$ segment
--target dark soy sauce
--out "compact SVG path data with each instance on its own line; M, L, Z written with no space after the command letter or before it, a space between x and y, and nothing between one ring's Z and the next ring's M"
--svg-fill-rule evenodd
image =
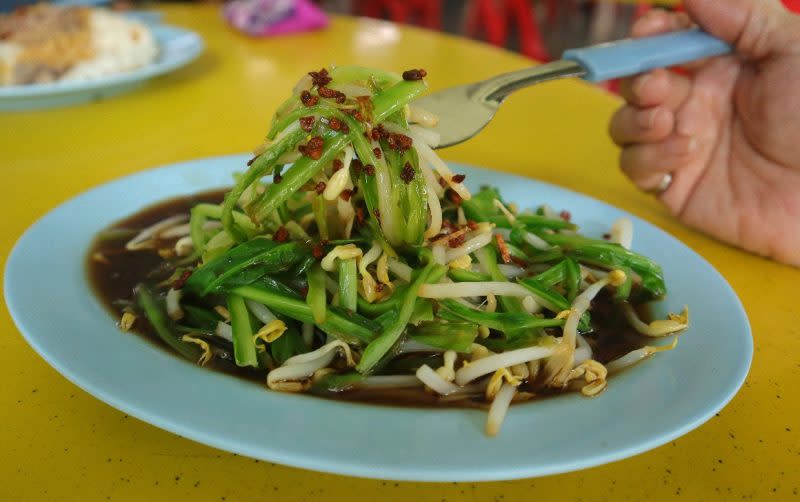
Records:
M182 214L188 215L191 208L200 202L220 203L224 195L225 190L216 190L185 197L174 198L146 208L118 222L98 236L92 244L86 263L89 280L95 293L113 316L120 318L124 308L133 302L133 288L143 282L154 284L169 278L174 268L154 250L130 252L125 250L125 244L142 229L173 215ZM647 344L648 339L637 333L631 328L609 294L604 291L593 301L591 310L593 331L584 336L592 347L594 360L605 363ZM445 401L419 387L407 389L357 389L319 394L323 397L374 404L426 407L456 406L461 407L486 407L485 402L471 400ZM236 367L231 351L222 348L206 367L265 385L266 371ZM139 317L130 332L171 351L156 335L143 317ZM540 389L533 390L531 382L525 382L519 389L536 392L536 399L555 395L559 392ZM650 318L649 313L643 304L638 309L644 319ZM164 249L173 246L175 240L164 242ZM108 336L132 336L119 332Z

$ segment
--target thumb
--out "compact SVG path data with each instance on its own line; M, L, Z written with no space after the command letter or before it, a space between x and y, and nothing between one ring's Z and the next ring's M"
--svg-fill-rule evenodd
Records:
M690 17L703 29L725 41L732 44L740 54L756 59L761 59L773 54L790 51L797 52L800 44L800 17L791 14L776 0L685 0L684 5Z

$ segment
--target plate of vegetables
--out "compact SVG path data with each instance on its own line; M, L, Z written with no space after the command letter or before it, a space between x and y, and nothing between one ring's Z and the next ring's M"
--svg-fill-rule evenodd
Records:
M747 374L753 351L749 325L740 302L726 281L702 258L674 238L646 222L589 197L537 181L475 167L444 163L436 154L435 116L414 107L412 100L426 89L419 70L400 74L358 67L338 67L305 75L276 113L266 139L251 155L208 158L142 172L88 191L49 213L22 236L7 263L5 287L8 308L29 343L63 375L103 401L162 428L218 448L289 465L362 477L435 481L512 479L569 471L609 462L654 448L702 424L731 399ZM59 241L64 253L47 253L46 242Z

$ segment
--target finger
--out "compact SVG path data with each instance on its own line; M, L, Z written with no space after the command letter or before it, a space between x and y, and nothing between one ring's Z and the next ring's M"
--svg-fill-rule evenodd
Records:
M672 133L674 125L674 113L665 107L641 108L630 106L624 106L615 113L610 122L609 133L613 141L618 145L623 146L633 143L652 143L664 140Z
M689 28L696 25L689 16L684 12L669 12L659 9L652 9L638 20L634 24L631 29L631 37L637 38L656 35ZM708 58L699 60L691 61L679 66L685 70L692 71L701 68L706 64Z
M791 14L776 1L729 0L722 2L716 0L689 0L684 3L687 10L700 26L719 38L735 45L736 51L753 59L762 59L776 53L796 53L796 45L800 39L800 20Z
M689 28L695 25L685 12L668 12L661 9L652 9L638 20L634 24L631 29L631 37L637 38L656 35ZM706 59L684 63L681 67L690 71L703 67L707 61Z
M692 154L697 150L697 140L693 137L673 135L658 143L630 145L622 150L620 158L620 166L622 170L637 187L646 191L652 191L656 189L663 179L665 174L675 175L692 161Z
M691 88L691 81L689 77L663 69L657 69L638 76L622 80L620 86L620 94L629 103L642 107L664 106L673 110L682 104L688 96Z
M677 13L671 13L661 9L652 9L634 23L631 29L631 36L636 38L656 35L690 27L692 23L686 14L681 12Z

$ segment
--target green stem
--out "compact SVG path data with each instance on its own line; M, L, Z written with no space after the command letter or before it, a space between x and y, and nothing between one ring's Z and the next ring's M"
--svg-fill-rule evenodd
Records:
M581 262L594 265L598 265L608 269L620 269L629 268L636 272L642 279L642 286L655 297L663 297L666 293L666 287L664 282L662 269L657 263L642 255L626 249L620 245L604 241L571 234L550 234L542 232L537 235L550 244L560 246L567 251L569 255Z
M366 347L356 368L362 374L369 373L378 362L391 350L405 330L414 309L418 289L428 278L435 268L444 268L446 274L446 268L437 265L431 261L425 266L417 277L410 285L403 298L396 318L377 338Z
M451 269L448 271L448 275L454 282L480 282L491 281L492 279L489 275L464 269Z
M564 276L564 280L566 292L566 297L569 302L572 303L579 291L582 280L580 268L579 264L573 258L568 258L563 261L565 273Z
M373 112L372 123L377 124L384 120L395 112L402 110L403 107L426 90L427 86L423 81L407 81L403 80L384 90L373 98Z
M323 240L328 240L330 236L329 234L327 214L327 207L325 199L320 195L314 195L312 199L312 209L317 227L319 238Z
M478 325L473 323L463 322L448 322L435 321L422 323L418 326L409 328L409 338L420 343L443 350L453 350L457 352L468 352L478 333Z
M539 317L525 313L492 313L475 310L453 300L448 299L440 302L443 307L461 319L501 331L511 338L516 333L525 333L526 330L533 328L541 328L561 326L564 324L564 320Z
M190 212L190 234L195 253L202 254L203 251L207 242L206 233L203 227L207 220L206 216L201 213L195 205Z
M311 309L306 303L301 300L290 298L274 291L254 286L242 286L233 292L245 298L260 302L277 312L302 322L314 323L314 319ZM326 321L318 326L322 329L348 341L354 338L363 343L368 343L375 338L375 332L378 327L370 320L354 314L343 315L329 307L326 313Z
M273 241L263 238L256 238L235 247L195 270L186 282L186 287L202 297L213 292L221 292L232 285L236 286L250 283L267 274L285 271L308 256L310 251L303 245L293 242L278 245Z
M281 182L268 185L263 195L248 208L248 212L258 221L264 221L281 204L287 200L314 176L318 171L331 162L348 143L348 136L330 131L326 131L322 134L324 141L323 152L319 159L315 160L305 156L296 161L283 175Z
M402 80L402 77L396 73L365 67L351 65L334 67L330 72L332 78L334 83L342 83L365 82L372 80L381 88L388 86L393 85Z
M197 345L183 342L173 329L172 323L160 302L149 288L142 283L135 288L137 303L161 340L185 358L194 362L198 361L202 351Z
M493 281L510 282L498 267L496 251L490 246L485 246L475 252L475 255L486 270ZM525 312L520 299L516 297L504 296L499 296L498 300L505 312Z
M565 280L566 266L564 260L533 277L533 279L546 286L551 287Z
M310 308L312 313L314 323L319 325L325 323L327 314L326 305L325 273L318 262L315 261L307 271L308 292L306 298L306 302Z
M525 279L518 282L531 292L535 300L544 307L552 312L557 313L570 308L570 302L559 293L543 284L539 283L534 279Z
M271 171L279 158L286 152L291 150L302 140L306 133L298 127L269 148L255 159L245 174L225 196L222 208L221 220L226 231L238 242L242 242L246 237L234 224L235 222L233 212L241 196L248 187L260 179Z
M231 322L233 337L234 358L237 366L244 367L244 366L259 367L255 343L253 339L253 331L250 321L250 315L244 300L241 296L234 294L228 295L228 308L231 318Z
M349 259L338 259L339 285L339 304L343 309L355 312L357 309L357 297L358 299L357 287L358 283L356 261L354 257Z
M530 230L535 229L540 230L544 229L561 230L563 229L574 230L578 228L575 224L559 218L548 218L543 216L537 215L522 214L515 217L515 223L520 224ZM505 215L494 215L487 219L501 228L512 228L512 224L510 223Z

